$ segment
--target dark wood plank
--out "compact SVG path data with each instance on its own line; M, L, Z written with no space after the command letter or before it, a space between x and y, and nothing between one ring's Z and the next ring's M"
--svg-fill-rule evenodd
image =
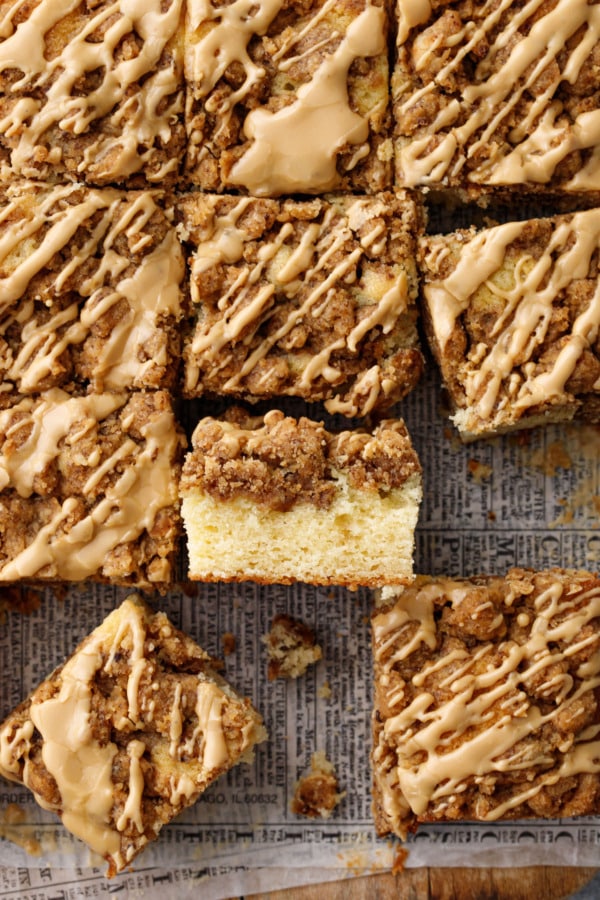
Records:
M564 900L586 885L599 870L592 868L557 867L530 867L513 869L501 868L466 869L460 868L408 869L396 875L389 874L347 879L343 881L252 895L253 900Z

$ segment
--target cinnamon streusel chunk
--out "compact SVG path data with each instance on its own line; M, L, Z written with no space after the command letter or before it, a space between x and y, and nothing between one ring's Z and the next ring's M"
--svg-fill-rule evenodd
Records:
M392 143L389 133L388 73L386 4L379 0L259 0L250 6L242 0L224 4L188 0L185 39L186 117L187 140L186 177L207 191L238 189L256 196L321 192L336 189L374 192L390 187Z
M176 382L180 349L178 322L183 316L182 282L184 275L183 255L164 196L160 191L126 192L109 189L89 189L79 185L50 186L19 180L0 191L0 395L38 393L56 385L70 386L73 382L96 391L170 387Z
M598 3L585 0L549 0L473 3L469 0L429 3L395 0L398 18L397 59L392 82L397 184L404 186L513 187L530 190L542 188L571 192L598 192L600 188L600 123L598 70L600 63Z
M578 417L592 421L600 420L600 208L567 216L510 223L479 231L463 231L423 239L421 246L425 327L455 410L453 420L466 439Z
M600 756L598 692L600 669L600 578L591 573L558 569L541 572L512 568L504 578L496 576L455 579L418 576L410 587L382 591L381 606L372 619L375 683L373 768L375 821L379 835L393 833L403 838L420 823L455 820L488 822L505 819L554 818L597 814L600 803Z
M211 783L243 758L248 759L254 745L266 736L259 714L214 671L214 661L191 638L175 628L162 612L155 613L138 598L132 595L76 648L71 657L48 677L0 724L0 775L28 786L42 806L59 814L65 827L107 861L109 877L127 867L147 844L157 838L162 827L197 799Z
M319 661L322 657L322 650L320 645L316 643L316 639L314 631L302 621L285 614L278 614L273 619L269 631L262 639L267 651L268 663L267 675L269 682L278 678L297 678L303 675L309 667Z
M0 140L4 178L16 175L47 180L70 179L94 184L163 184L176 178L185 142L183 115L183 0L96 0L84 3L61 0L4 0L0 4L2 27L0 34Z
M416 297L417 289L415 254L420 215L411 196L386 193L371 197L339 195L304 201L194 194L186 197L180 204L181 232L191 253L191 295L195 312L194 328L184 341L184 389L187 397L211 393L250 399L292 394L313 401L324 400L327 410L355 417L393 404L413 388L422 371L422 356L418 346Z
M250 417L241 410L232 410L225 419L202 418L192 436L193 449L185 459L181 482L182 515L187 533L189 573L191 579L288 583L299 581L318 584L381 585L412 580L414 534L422 492L420 465L403 421L385 420L372 430L329 432L321 424L305 418L295 419L273 409L263 417Z
M163 587L171 582L179 532L178 492L179 465L183 439L180 433L166 392L72 396L55 387L39 398L27 398L0 412L0 581L80 581L86 579L148 587Z

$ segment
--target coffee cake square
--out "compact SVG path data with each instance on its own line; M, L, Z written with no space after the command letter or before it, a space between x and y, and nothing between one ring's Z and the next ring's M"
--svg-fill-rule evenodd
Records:
M109 877L126 868L169 821L194 802L213 781L237 763L249 759L254 745L266 737L260 715L215 670L216 662L187 635L178 630L162 612L155 612L136 595L129 597L77 647L68 660L45 679L0 725L0 774L29 788L43 807L57 813L67 829L107 861Z
M353 417L389 407L408 393L420 377L423 365L417 333L417 305L416 238L421 218L418 204L407 194L382 193L375 196L333 195L309 200L275 199L189 194L180 203L181 231L190 260L190 289L195 318L192 329L184 341L184 392L187 397L216 394L252 400L285 395L324 402L328 411Z
M413 579L414 534L422 496L422 469L403 420L383 419L376 426L334 432L326 429L322 422L288 416L279 410L271 410L264 416L253 416L240 408L232 408L220 418L206 417L199 421L192 435L192 449L185 457L181 480L182 516L187 537L189 579L204 581L249 581L287 584L298 582L356 587L404 583Z
M468 229L422 239L420 248L424 325L454 408L453 420L465 440L579 417L591 422L600 421L600 209L593 209L570 215L513 222L477 231Z
M18 176L48 180L69 179L99 185L112 183L130 186L173 182L178 173L185 143L183 69L183 0L149 0L143 3L120 0L97 0L85 3L62 0L3 0L0 4L0 121L1 172L4 178Z
M465 0L430 4L397 0L397 59L392 80L396 181L401 186L457 187L471 189L511 187L528 191L546 189L572 193L600 191L600 121L598 67L600 60L598 4L568 0L529 3L524 0L475 3Z
M600 801L600 756L598 692L600 669L600 579L593 573L560 569L539 572L512 568L506 575L455 579L420 575L407 587L382 591L372 625L375 678L372 755L375 822L379 835L394 833L403 839L421 823L565 817L597 814Z
M174 387L178 376L180 349L178 324L184 314L183 282L185 267L183 253L171 220L170 202L161 191L119 191L111 188L93 189L67 183L53 186L18 180L0 190L0 406L8 395L38 393L54 386L89 388L95 392Z
M390 187L392 146L390 138L388 39L389 25L384 0L262 0L249 4L243 0L226 4L188 0L185 37L186 120L188 144L185 169L186 177L207 191L236 190L259 196L345 190L375 192Z
M178 493L179 466L184 440L175 419L170 399L166 392L89 394L84 396L71 396L54 387L39 397L27 397L0 412L0 582L71 582L91 580L162 590L175 579L174 567L180 528Z

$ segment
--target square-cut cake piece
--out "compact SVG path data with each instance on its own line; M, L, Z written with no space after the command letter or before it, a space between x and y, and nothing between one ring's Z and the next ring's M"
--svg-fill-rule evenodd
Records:
M178 495L179 466L184 442L166 392L92 394L76 398L55 387L40 397L28 397L0 412L0 581L80 581L86 579L161 589L174 580L174 566L180 527Z
M388 23L385 0L258 0L250 6L243 0L225 4L188 0L185 36L186 126L188 140L185 172L187 178L207 191L238 189L256 196L316 193L336 189L374 192L391 187L392 151L387 55Z
M96 0L84 4L65 0L1 0L0 9L2 24L0 39L0 142L4 177L17 175L47 180L70 179L95 184L163 184L176 179L185 145L183 71L183 0L170 0L133 3L128 0Z
M128 597L77 648L69 659L49 676L0 725L0 775L28 786L42 807L58 813L65 827L107 861L109 877L127 867L149 842L157 838L162 827L197 799L209 785L235 764L250 757L253 746L266 737L261 718L248 700L237 695L214 669L215 661L189 637L174 627L163 612L154 612L136 596Z
M182 516L187 534L190 579L208 581L255 581L261 583L303 583L377 586L412 580L414 535L422 495L421 468L403 421L385 419L371 431L360 429L335 433L304 417L296 419L273 409L263 417L251 417L240 409L232 409L221 421L207 416L198 423L192 437L193 450L185 458L181 480Z
M600 413L600 208L567 216L514 222L479 231L458 231L448 235L424 238L420 250L423 284L425 328L455 410L453 420L465 440L577 417L598 422Z
M543 188L571 192L600 191L600 120L598 68L600 61L600 47L596 3L557 0L530 3L525 0L473 3L469 0L435 3L395 0L398 18L397 59L392 79L392 101L395 124L395 159L397 184L405 186L510 186L531 191Z
M598 688L600 672L600 580L595 573L558 569L541 572L512 568L505 577L489 576L458 579L418 576L412 585L395 590L384 589L372 621L375 681L373 765L375 822L379 835L393 833L403 838L420 823L457 820L493 822L500 819L553 818L597 814L600 807L600 754Z
M96 391L170 387L176 383L180 350L178 323L184 314L182 286L185 264L166 197L159 191L119 191L107 188L91 189L78 185L50 186L28 181L18 181L0 190L0 393L37 393L53 386L77 382Z
M370 197L335 195L302 201L196 194L187 195L178 209L181 220L180 231L189 246L191 297L195 313L193 328L184 341L184 393L191 397L209 393L230 395L248 400L287 394L325 403L329 412L357 416L392 405L415 385L422 371L423 359L418 346L417 319L416 235L422 215L410 195L385 193Z

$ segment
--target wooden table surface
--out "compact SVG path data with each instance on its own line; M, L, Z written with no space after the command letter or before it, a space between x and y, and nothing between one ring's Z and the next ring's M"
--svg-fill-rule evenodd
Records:
M396 875L387 874L351 879L325 884L252 895L253 900L563 900L585 886L599 870L594 868L556 867L543 866L523 868L482 868L472 869L450 868L430 868L408 869Z

